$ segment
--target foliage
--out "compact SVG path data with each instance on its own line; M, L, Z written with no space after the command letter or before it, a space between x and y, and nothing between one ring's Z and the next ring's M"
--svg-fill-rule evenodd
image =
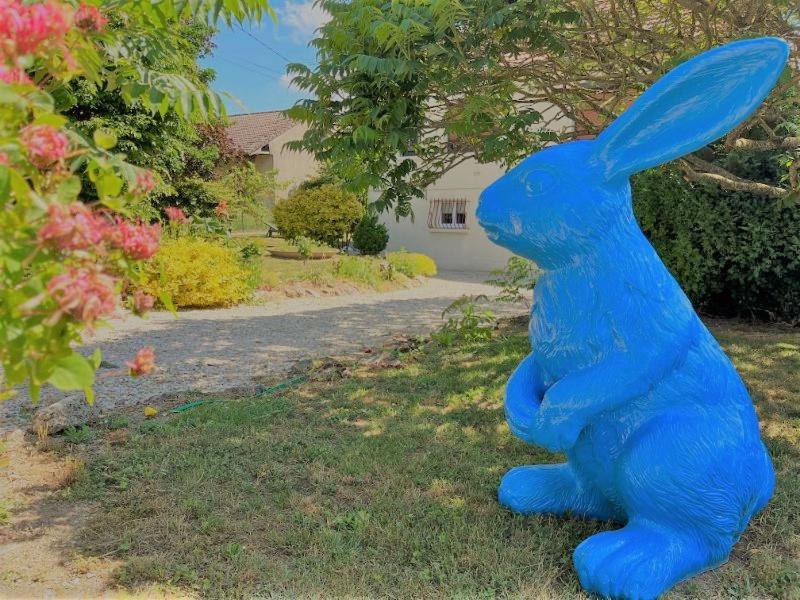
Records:
M216 197L218 202L215 213L218 218L228 218L234 214L240 215L244 214L263 222L267 217L264 199L273 197L279 188L276 171L261 172L251 163L231 165L223 176L206 183L206 188ZM224 202L225 208L225 214L220 214L219 205Z
M221 154L218 148L204 132L213 132L213 125L199 126L173 111L165 113L155 112L140 102L130 104L114 87L103 87L86 78L78 78L62 89L58 100L67 108L66 114L76 129L86 136L101 128L111 129L118 138L117 149L126 154L131 162L150 169L159 174L164 183L155 191L159 195L170 192L172 186L189 177L209 178ZM209 83L213 72L199 68L196 62L210 51L213 29L198 22L173 24L180 38L172 53L145 59L148 67L167 73L178 75L197 85L205 86ZM115 33L126 27L126 19L114 12L108 27ZM113 63L109 63L107 68L113 68Z
M498 287L502 290L495 299L499 301L513 303L522 302L530 307L530 303L524 293L533 289L537 279L537 269L532 261L513 255L508 261L505 268L494 270L491 274L493 278L486 282Z
M82 425L80 426L75 426L65 429L63 433L64 438L68 443L76 445L89 442L93 438L93 433L87 425Z
M163 195L153 199L153 207L161 212L168 207L178 207L191 217L201 219L216 218L216 208L223 199L218 188L213 186L201 178L193 177L176 182L168 195Z
M401 273L409 277L417 277L421 276L432 277L437 274L437 268L433 259L426 255L419 253L412 253L404 251L390 252L386 258L391 266Z
M239 253L242 259L246 261L259 257L262 253L261 249L258 244L251 241L246 243L239 248Z
M388 243L389 237L388 231L385 225L379 222L378 215L374 213L369 213L364 216L356 227L353 233L353 246L363 254L374 255L384 251Z
M82 390L91 403L95 371L102 359L98 351L87 359L75 349L98 322L114 310L121 287L136 288L142 277L139 261L149 258L157 249L159 227L127 219L158 182L154 175L127 162L124 154L111 152L120 137L106 127L97 127L89 138L69 125L62 113L71 106L69 87L78 80L119 95L128 104L137 104L163 116L173 113L183 118L207 118L223 111L217 96L202 83L159 71L154 66L174 55L183 38L175 23L193 20L213 26L218 17L229 23L247 18L258 19L271 9L261 0L234 0L223 3L201 0L191 3L167 0L154 4L132 0L76 7L53 0L45 3L4 0L0 5L0 185L0 364L0 397L9 397L12 387L26 382L32 399L36 400L45 382L63 390ZM139 290L133 304L145 309L153 301ZM122 19L124 27L107 27L109 20Z
M657 168L634 177L634 209L643 230L695 305L702 311L715 315L752 317L800 323L800 205L792 203L782 206L765 198L742 192L727 192L706 184L687 183L675 168ZM763 166L767 162L762 160L757 163Z
M364 208L355 195L340 188L330 185L324 185L319 187L305 190L299 188L287 198L277 203L273 211L276 225L284 237L291 239L303 236L334 246L340 246L342 242L352 231L363 215Z
M442 346L450 346L458 340L474 341L490 339L497 326L497 319L493 311L487 308L482 308L481 304L489 303L489 297L482 295L464 295L452 302L442 313L442 318L447 319L437 332L433 333L432 338Z
M294 84L312 96L294 106L289 115L310 125L303 139L291 145L314 152L319 160L328 161L352 188L382 190L376 206L406 217L411 211L410 199L455 166L468 159L512 165L554 139L573 139L595 133L623 110L631 100L669 68L711 46L745 36L776 35L798 42L800 5L784 0L729 0L710 10L706 2L667 2L652 0L607 3L574 1L441 0L420 2L413 0L324 0L321 5L332 15L313 42L319 58L317 66L290 65ZM800 139L792 122L797 124L800 64L796 57L772 97L745 126L731 133L720 151L755 151L765 146L785 152L786 176L779 186L759 184L758 180L741 180L721 169L719 154L696 153L680 164L688 175L734 189L746 188L777 197L799 189Z
M363 283L375 288L379 288L381 282L389 279L389 273L381 268L381 263L376 259L370 257L348 256L342 256L337 260L335 272L338 277L359 283Z
M304 260L306 260L310 258L312 254L312 248L313 244L312 240L303 236L300 236L294 239L294 243L297 251Z
M143 287L152 294L169 297L176 308L231 306L251 298L255 284L247 265L241 259L237 251L215 240L182 236L165 239L155 256L146 266L147 279Z

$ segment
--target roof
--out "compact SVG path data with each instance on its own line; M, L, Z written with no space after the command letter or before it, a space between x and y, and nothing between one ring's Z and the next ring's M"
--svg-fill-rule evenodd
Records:
M264 152L264 146L299 123L286 116L283 111L267 111L228 116L230 124L226 129L226 133L233 144L248 156Z

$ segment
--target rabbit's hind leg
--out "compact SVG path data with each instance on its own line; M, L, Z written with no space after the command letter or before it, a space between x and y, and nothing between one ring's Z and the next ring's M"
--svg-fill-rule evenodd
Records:
M575 473L568 463L561 464L529 465L513 468L504 475L498 491L498 497L501 504L512 511L521 514L545 513L552 514L571 514L605 520L624 521L624 516L603 498L601 494L579 480Z
M627 600L652 600L683 579L720 563L708 563L709 556L702 542L692 535L669 530L654 524L633 520L620 530L604 532L589 537L576 548L573 556L574 564L583 588L607 598L623 598Z
M702 413L666 414L647 423L633 435L619 459L616 470L617 492L631 520L623 529L593 535L579 545L574 554L575 565L584 588L610 598L641 599L655 598L683 579L723 563L761 500L763 488L768 490L770 481L769 465L759 449L751 445L746 434L718 419L713 421Z

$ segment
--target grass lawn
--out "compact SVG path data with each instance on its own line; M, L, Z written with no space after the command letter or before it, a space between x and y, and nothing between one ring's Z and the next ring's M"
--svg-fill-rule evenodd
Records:
M170 418L131 425L124 443L101 442L67 497L98 499L100 506L80 535L80 552L86 556L110 556L122 560L117 582L128 588L159 582L171 589L197 592L205 596L325 596L419 598L583 598L571 564L571 552L583 538L610 525L580 519L514 516L499 507L494 494L499 478L509 468L522 463L557 461L559 457L523 444L509 433L502 414L501 393L507 376L528 349L523 324L516 324L483 342L461 343L448 349L429 344L400 355L401 368L359 371L333 380L315 380L274 396L207 405ZM745 377L757 405L778 475L777 493L768 509L754 520L726 566L678 587L669 598L800 598L800 334L795 330L720 322L711 325Z

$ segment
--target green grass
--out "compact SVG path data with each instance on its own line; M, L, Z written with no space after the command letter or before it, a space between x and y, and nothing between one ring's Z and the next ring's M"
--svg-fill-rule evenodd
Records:
M269 255L269 250L284 250L295 251L296 247L281 237L249 236L234 237L234 243L241 246L251 242L256 244L262 252L260 269L261 285L271 288L279 288L285 284L295 282L306 282L319 285L334 285L341 282L354 283L382 291L394 289L408 279L401 273L393 273L392 279L388 279L386 273L382 271L380 261L372 257L352 256L342 256L330 259L306 260L280 258ZM312 252L327 251L335 251L330 246L316 245L311 248Z
M511 436L502 415L501 394L507 376L528 349L521 324L486 341L463 343L445 349L432 345L401 355L402 368L378 371L360 370L342 379L313 381L275 396L209 404L172 418L132 425L125 445L102 447L89 462L85 476L73 486L72 497L95 497L101 505L79 537L82 554L119 558L118 584L131 588L155 582L212 596L324 596L420 598L583 598L571 564L571 551L583 538L609 525L579 519L513 516L499 507L494 494L501 474L516 464L559 460L556 456L525 445ZM679 587L669 598L798 598L800 538L800 334L792 330L719 323L713 327L746 378L761 415L778 474L778 487L771 506L752 523L727 565Z

